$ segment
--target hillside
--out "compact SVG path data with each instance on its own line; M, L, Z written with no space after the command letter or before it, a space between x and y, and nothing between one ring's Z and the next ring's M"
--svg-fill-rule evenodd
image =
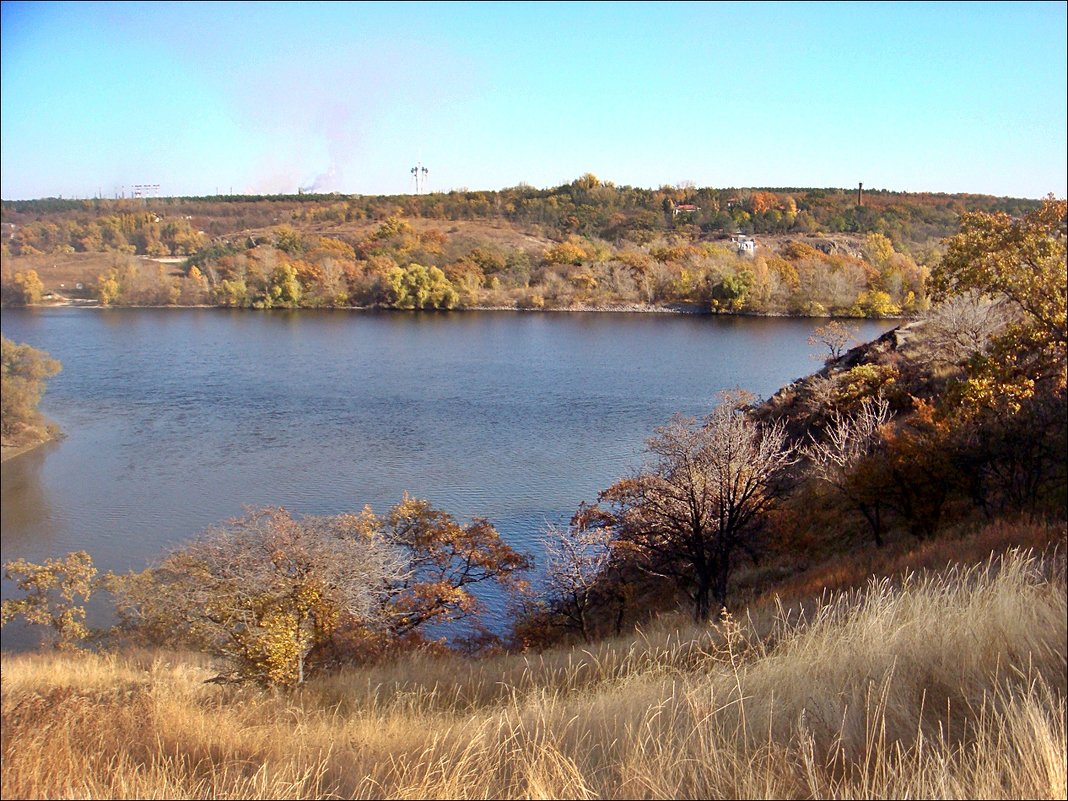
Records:
M709 189L666 187L650 190L604 184L589 174L561 187L386 197L322 195L12 201L3 203L3 299L9 304L94 300L106 305L215 305L266 308L373 306L404 309L641 307L692 304L707 311L805 315L890 316L920 312L927 305L927 275L940 254L940 240L954 231L965 211L997 211L1018 214L1033 210L1039 202L971 195L940 195L805 189Z
M205 683L212 674L193 656L163 652L4 656L3 797L175 798L180 797L277 798L604 798L827 797L1063 798L1066 791L1066 604L1063 529L1040 535L1061 539L1061 548L1042 557L1011 552L979 565L870 581L862 590L801 606L768 602L707 629L661 621L632 638L618 638L590 647L481 659L409 655L396 662L342 671L284 695Z

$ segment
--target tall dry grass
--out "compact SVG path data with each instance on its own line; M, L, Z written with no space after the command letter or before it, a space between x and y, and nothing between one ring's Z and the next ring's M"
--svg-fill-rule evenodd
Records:
M1066 792L1066 588L1062 554L1043 557L1012 553L978 567L872 582L866 590L832 597L807 609L769 606L707 628L652 627L635 641L617 640L590 648L478 660L423 657L334 675L311 683L295 694L274 694L202 683L212 672L194 658L157 654L4 657L2 713L3 797L173 797L608 798L821 797L1065 798Z

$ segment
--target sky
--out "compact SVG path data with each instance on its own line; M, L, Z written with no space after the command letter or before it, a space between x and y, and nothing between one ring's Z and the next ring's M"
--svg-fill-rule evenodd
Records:
M413 193L412 166L426 166L428 191L558 186L588 172L616 184L651 188L688 182L711 187L856 187L1036 198L1067 193L1068 3L1048 3L309 3L95 3L3 2L0 32L0 196L6 200L45 197L113 197L139 184L156 184L164 196L311 191L375 194Z

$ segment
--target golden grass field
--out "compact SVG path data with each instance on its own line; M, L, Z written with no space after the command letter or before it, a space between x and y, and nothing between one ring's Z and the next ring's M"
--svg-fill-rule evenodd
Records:
M1014 550L981 564L870 581L866 589L829 595L802 610L768 601L737 618L698 628L667 617L638 635L583 648L475 659L421 655L317 679L291 695L204 683L214 672L195 656L159 653L6 655L3 660L2 789L3 798L813 798L1066 798L1067 609L1063 545L1040 556Z

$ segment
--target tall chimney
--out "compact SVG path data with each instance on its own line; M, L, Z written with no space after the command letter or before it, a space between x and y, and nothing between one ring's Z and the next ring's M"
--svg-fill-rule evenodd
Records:
M863 184L861 181L858 185L857 203L858 207L863 205Z

